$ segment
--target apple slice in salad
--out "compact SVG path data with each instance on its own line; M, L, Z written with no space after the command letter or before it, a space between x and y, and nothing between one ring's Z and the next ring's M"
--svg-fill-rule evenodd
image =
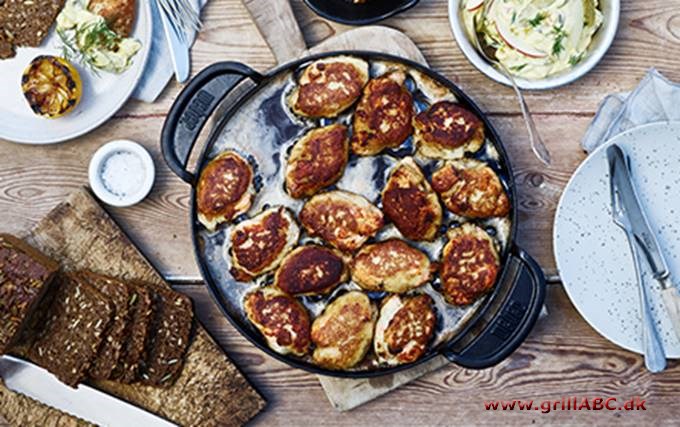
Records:
M472 12L479 10L484 4L485 0L469 0L466 5L466 7L467 11Z
M529 58L539 59L547 57L548 53L537 49L515 33L512 28L512 18L513 14L511 10L504 10L492 11L491 8L503 8L503 1L494 1L489 6L489 15L496 17L494 25L497 33L504 43L509 47Z

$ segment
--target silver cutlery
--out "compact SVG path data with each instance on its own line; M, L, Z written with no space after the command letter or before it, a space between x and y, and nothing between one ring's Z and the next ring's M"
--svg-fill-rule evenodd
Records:
M547 166L551 166L551 156L538 131L523 94L512 75L506 67L484 48L484 42L480 37L482 36L475 30L472 42L473 42L477 51L489 62L497 67L511 83L514 90L519 101L521 111L529 136L531 148L537 158ZM486 15L486 3L485 1L479 14L474 17L474 28L477 28L478 19L484 19Z
M642 227L647 232L646 219L639 205L632 182L630 178L628 160L621 148L614 144L607 149L607 153L610 175L610 188L613 222L625 231L632 254L639 288L643 331L643 343L645 363L648 370L652 372L659 372L664 370L666 366L666 356L651 312L649 294L642 272L642 254L643 246L639 239L639 232Z
M189 33L192 31L198 31L201 25L199 14L188 0L155 0L164 29L177 81L181 83L185 82L189 78L190 72L190 40Z
M145 426L171 427L176 425L151 413L85 385L80 384L76 390L62 383L54 376L42 368L18 358L7 356L0 356L0 376L9 389L27 396L47 405L84 420L97 425L114 427Z

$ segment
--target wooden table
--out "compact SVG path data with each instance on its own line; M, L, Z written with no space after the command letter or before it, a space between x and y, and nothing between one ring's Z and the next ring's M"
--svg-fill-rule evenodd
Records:
M573 309L557 279L549 286L547 304L551 315L539 323L525 344L511 358L491 370L473 371L450 366L347 414L336 413L328 404L315 377L275 361L248 343L226 322L202 285L193 259L188 222L189 188L166 168L160 156L159 134L166 113L180 86L173 82L154 105L131 101L105 125L89 135L64 144L40 147L0 143L0 230L21 234L76 188L87 183L87 164L93 152L107 140L130 137L150 149L157 165L157 183L150 197L137 207L110 211L168 279L194 298L200 319L267 397L271 405L254 423L271 425L396 424L516 424L569 422L580 423L672 424L680 414L680 366L670 361L669 371L653 376L644 369L641 357L616 348L593 331ZM630 90L649 68L654 66L671 79L680 80L680 0L623 1L621 27L612 49L594 71L576 83L559 90L531 93L526 97L556 165L546 170L530 153L524 127L513 92L487 79L467 62L452 38L444 0L423 0L415 9L383 23L405 32L420 46L431 66L461 86L487 111L507 144L519 184L520 243L539 260L548 275L557 278L551 242L554 211L561 192L574 169L585 157L578 144L600 101L607 93ZM239 0L211 0L204 13L205 28L193 50L193 73L217 60L238 60L265 71L276 61ZM556 400L566 396L613 396L622 400L638 395L647 400L647 411L552 412L544 415L538 411L485 411L483 401L494 399ZM291 1L307 41L311 45L347 28L318 18L299 0Z

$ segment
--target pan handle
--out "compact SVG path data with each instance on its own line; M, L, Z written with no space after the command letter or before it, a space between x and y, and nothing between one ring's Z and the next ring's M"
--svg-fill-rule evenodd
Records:
M450 361L466 368L483 369L496 365L505 359L516 350L529 334L535 323L544 303L546 282L540 266L522 248L514 247L508 259L509 268L503 281L499 284L501 292L495 295L488 310L464 335L457 339L444 351L444 355Z
M235 62L219 62L209 66L196 75L182 91L174 102L163 126L161 137L161 146L164 159L171 170L184 181L188 183L194 183L194 175L186 169L191 152L200 133L209 117L221 101L242 81L248 78L259 84L264 78L260 73L241 63Z

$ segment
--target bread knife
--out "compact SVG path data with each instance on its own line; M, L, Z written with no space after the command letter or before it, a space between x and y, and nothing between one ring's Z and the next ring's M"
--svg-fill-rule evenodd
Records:
M640 248L651 270L654 279L658 281L662 288L662 298L676 334L680 340L680 291L670 280L670 272L655 234L651 229L645 212L640 203L633 180L629 159L620 147L614 144L608 150L608 154L627 166L618 169L615 178L618 191L619 190L621 199L631 223L633 233Z
M97 425L110 427L151 426L165 427L176 426L174 424L124 401L82 384L76 388L72 388L62 383L53 375L44 369L18 358L7 356L0 356L0 374L7 388L76 417Z

